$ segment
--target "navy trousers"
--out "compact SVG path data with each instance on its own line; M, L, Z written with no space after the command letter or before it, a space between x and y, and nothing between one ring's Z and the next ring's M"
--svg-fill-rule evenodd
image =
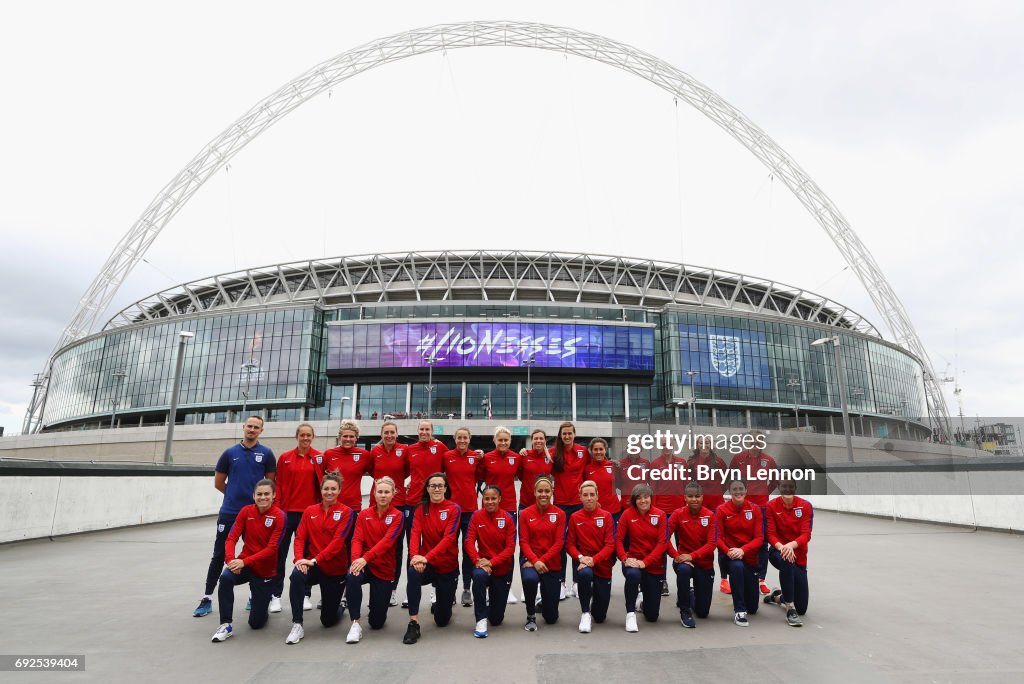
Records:
M231 623L233 619L234 590L236 585L250 584L251 604L248 620L249 626L254 629L260 629L267 624L269 605L271 599L274 577L262 578L255 576L249 567L243 567L240 573L236 575L225 567L219 578L218 598L221 623Z
M526 611L528 615L534 614L538 587L540 591L542 604L542 615L546 624L553 624L557 622L559 615L558 610L559 606L561 581L556 572L551 571L539 574L533 566L528 568L520 566Z
M778 569L783 602L792 602L799 615L805 615L809 600L809 592L806 566L801 566L784 560L780 552L773 548L769 553L769 559L772 565Z
M439 573L429 563L422 573L410 565L408 569L407 590L409 616L418 616L423 586L433 584L436 589L437 600L432 609L435 624L441 627L446 626L450 621L452 614L452 606L458 585L459 571L455 570L447 573Z
M729 575L734 612L747 612L754 615L757 611L759 606L759 596L757 570L756 566L747 565L742 559L729 559Z
M216 587L218 579L225 566L225 543L238 514L228 514L220 513L217 520L217 530L213 552L208 569L205 587L205 595L211 595Z
M643 613L647 621L653 622L657 621L660 613L661 593L661 582L665 576L652 574L643 569L623 566L623 574L625 578L625 584L624 589L626 601L626 613L634 612L638 595L642 590L644 596Z
M361 607L363 596L362 584L370 583L368 621L371 629L379 629L383 627L386 621L392 587L391 581L379 579L367 567L358 575L348 574L346 580L346 595L350 616L353 621L361 618Z
M482 568L474 568L472 588L474 600L474 611L476 622L487 618L491 625L500 625L504 620L506 604L513 579L513 571L501 576L486 573Z
M713 568L707 570L684 563L672 564L676 573L677 605L681 612L685 609L692 609L697 617L704 618L708 616L712 600L715 575Z
M592 567L586 567L577 571L578 577L578 583L579 599L582 612L590 612L594 622L603 623L606 618L610 602L611 586L611 578L606 579L596 576Z
M290 578L289 597L292 613L292 622L303 624L303 598L309 594L311 586L319 584L322 598L320 620L324 627L331 627L339 622L344 611L340 606L342 593L344 586L344 575L333 576L322 573L319 567L308 568L308 573L304 574L298 569L294 567Z

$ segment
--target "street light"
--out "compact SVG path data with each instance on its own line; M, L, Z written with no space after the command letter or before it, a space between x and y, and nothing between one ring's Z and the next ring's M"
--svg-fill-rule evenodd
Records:
M531 368L536 362L535 354L533 354L523 362L527 369L527 385L525 389L527 396L527 419L528 421L532 419L532 401L533 387L531 383Z
M843 368L841 356L839 349L840 343L840 339L838 335L831 336L817 339L811 342L811 346L820 346L831 343L834 351L834 358L837 374L838 387L840 396L846 447L849 462L854 462L850 425Z
M247 402L248 402L252 371L256 370L260 367L251 360L241 365L240 369L245 372L246 380L245 385L246 389L242 391L243 401L241 415L243 422L246 420Z
M850 393L852 397L857 397L860 405L859 416L860 432L861 436L865 436L863 425L864 404L863 400L865 393L864 389L860 388L852 388Z
M689 368L686 372L688 376L690 391L690 396L687 403L688 417L688 431L692 434L693 429L694 413L696 398L695 388L693 382L693 377L700 372Z
M792 389L794 393L794 409L795 415L796 427L798 430L800 426L799 419L799 410L798 406L799 398L799 389L801 386L799 379L795 377L788 378L786 383L787 387Z
M427 392L427 417L428 419L432 417L432 395L434 388L432 381L432 373L433 367L439 359L432 353L425 360L428 366L428 383L425 387L425 391Z
M111 430L115 427L115 421L122 385L127 374L126 370L120 369L112 373L113 378L117 379L117 387L112 402L112 411L110 425Z
M171 449L176 418L176 414L181 383L181 378L183 369L185 348L188 341L196 335L189 331L178 331L179 341L177 353L177 360L174 378L168 418L168 425L164 453L164 464L169 466L172 462Z
M343 396L340 401L341 407L340 420L344 420L344 408L346 402L351 401L351 397L347 396Z

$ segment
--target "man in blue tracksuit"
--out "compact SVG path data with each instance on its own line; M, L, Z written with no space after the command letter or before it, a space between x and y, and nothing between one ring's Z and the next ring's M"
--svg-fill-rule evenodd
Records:
M258 416L249 416L245 422L243 439L223 452L216 464L214 487L225 495L218 515L216 540L206 579L205 593L198 606L193 613L193 617L202 617L212 612L212 595L224 566L225 556L225 542L239 512L244 507L253 503L253 493L256 483L263 478L274 479L276 472L276 459L270 448L257 442L264 428L264 421Z

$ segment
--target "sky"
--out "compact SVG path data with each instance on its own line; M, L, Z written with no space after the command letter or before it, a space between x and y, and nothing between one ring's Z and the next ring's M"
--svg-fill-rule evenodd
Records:
M81 297L117 243L161 189L201 148L261 99L314 65L375 39L434 24L499 19L560 25L605 36L661 58L714 90L772 137L832 199L876 260L908 312L940 376L957 377L967 416L1024 416L1017 380L1024 378L1024 312L1018 283L1024 206L1019 160L1024 149L1024 4L1009 2L776 2L393 2L377 7L337 2L42 2L0 7L0 68L5 94L0 112L0 312L0 423L9 435L20 431L34 373L40 372ZM649 82L615 68L562 53L516 48L478 48L417 56L362 73L303 105L251 142L191 198L124 282L105 317L159 290L218 273L293 260L394 251L456 249L575 251L676 261L768 278L829 297L863 314L892 340L884 321L828 236L767 168L702 114ZM950 382L944 386L951 413L959 411Z

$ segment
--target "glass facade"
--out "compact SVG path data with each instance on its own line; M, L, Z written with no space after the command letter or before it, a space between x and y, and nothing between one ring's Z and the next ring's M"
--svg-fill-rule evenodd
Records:
M47 428L98 426L108 420L115 404L124 424L155 425L166 419L180 330L196 334L186 346L179 419L191 425L239 420L242 405L275 421L336 418L409 417L428 414L426 367L362 367L329 369L330 339L333 328L362 329L361 352L366 359L384 352L382 330L403 331L409 348L409 321L338 326L328 322L413 317L435 318L447 332L458 317L493 317L502 321L473 331L550 337L556 329L560 340L585 336L591 359L602 359L571 372L534 365L532 394L528 396L525 369L517 365L463 363L434 374L433 417L486 418L489 409L493 420L527 420L528 405L533 418L614 421L687 422L692 412L694 424L773 429L794 425L794 404L799 404L800 424L834 432L840 405L833 346L811 346L813 340L834 334L834 330L787 320L668 308L657 311L610 306L561 306L510 302L460 304L426 303L349 305L320 311L315 305L197 317L117 328L64 349L54 360L43 419ZM912 356L873 337L845 331L838 334L849 407L856 433L879 434L878 417L918 420L925 411L921 366ZM513 316L545 318L528 324L507 319Z

